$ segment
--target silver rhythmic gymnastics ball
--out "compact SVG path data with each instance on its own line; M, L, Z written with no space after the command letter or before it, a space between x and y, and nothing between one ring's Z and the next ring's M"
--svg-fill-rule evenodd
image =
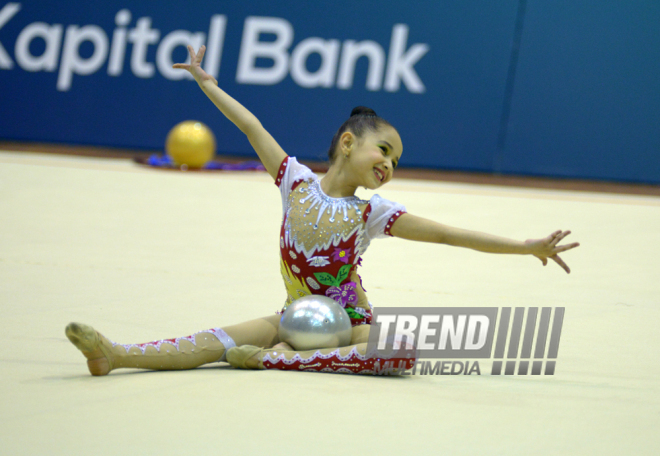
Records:
M295 301L288 306L282 315L279 326L279 338L297 350L303 350L339 347L350 345L352 330L350 319L345 310L335 301L328 297L320 295L309 295Z

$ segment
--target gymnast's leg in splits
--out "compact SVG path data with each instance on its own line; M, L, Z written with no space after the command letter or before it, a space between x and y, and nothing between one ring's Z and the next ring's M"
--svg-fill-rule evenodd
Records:
M278 331L280 315L270 316L222 328L213 328L185 337L166 339L140 344L119 344L111 341L90 326L78 323L72 323L67 326L65 332L68 338L86 357L89 370L92 375L98 376L107 375L110 371L121 368L136 368L156 370L171 370L190 369L213 362L225 361L227 350L235 346L248 345L270 348L279 342Z
M234 367L248 369L268 369L366 374L382 373L389 374L400 373L412 367L415 361L414 351L406 350L385 359L367 354L367 343L370 325L354 326L350 345L345 347L298 351L279 341L278 330L280 315L273 315L223 328L213 328L185 337L166 339L140 344L120 344L111 341L90 326L74 322L68 325L65 332L68 338L86 357L89 370L92 375L99 376L107 375L110 371L121 368L137 368L155 370L179 370L195 368L208 363L227 361Z
M407 345L403 348L396 351L392 350L389 355L383 357L367 352L370 325L354 326L350 346L343 347L298 351L284 343L280 343L269 349L255 346L241 346L229 349L227 355L227 361L234 367L245 369L270 369L355 374L372 374L395 375L400 374L413 367L416 359L416 352L413 346Z

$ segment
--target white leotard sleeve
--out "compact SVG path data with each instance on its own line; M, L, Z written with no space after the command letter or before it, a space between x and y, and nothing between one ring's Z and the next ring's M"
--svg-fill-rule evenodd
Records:
M367 220L366 229L367 236L370 240L388 236L391 225L396 219L400 215L406 212L405 206L385 199L376 194L370 200L371 212Z
M283 161L278 172L278 177L276 182L281 192L283 212L284 214L287 209L289 196L290 194L292 185L298 180L317 179L317 176L308 167L297 162L296 157L286 157Z

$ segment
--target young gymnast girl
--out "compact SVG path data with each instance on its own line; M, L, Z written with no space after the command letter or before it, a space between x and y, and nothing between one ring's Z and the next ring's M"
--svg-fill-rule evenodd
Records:
M226 361L236 368L297 370L369 374L377 370L379 359L367 356L366 349L371 319L371 307L357 272L362 256L373 239L386 236L465 247L484 252L535 255L545 266L550 258L568 273L570 269L557 254L578 247L578 243L557 245L570 231L557 231L542 239L522 242L450 227L409 214L403 206L374 195L368 202L354 195L359 186L375 190L390 181L403 151L401 139L396 129L370 109L361 107L354 109L350 117L334 135L329 151L330 167L321 180L308 168L286 154L253 114L219 88L216 80L201 68L204 46L197 53L189 46L191 64L174 64L175 68L189 71L207 96L247 137L281 192L283 211L283 220L280 233L280 267L287 293L285 308L298 298L312 294L329 296L345 308L354 326L350 346L298 352L278 339L279 318L277 314L236 325L202 331L190 336L138 344L119 344L111 341L89 326L77 323L70 323L65 330L68 339L85 355L90 373L99 376L120 368L138 368L158 370L191 369L207 363ZM412 359L403 359L405 367L411 367Z

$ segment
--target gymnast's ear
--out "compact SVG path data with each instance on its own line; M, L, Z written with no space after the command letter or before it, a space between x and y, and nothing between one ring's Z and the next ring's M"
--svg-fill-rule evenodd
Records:
M339 140L339 145L341 154L347 158L350 153L355 145L356 139L355 135L350 131L345 131L341 136Z

